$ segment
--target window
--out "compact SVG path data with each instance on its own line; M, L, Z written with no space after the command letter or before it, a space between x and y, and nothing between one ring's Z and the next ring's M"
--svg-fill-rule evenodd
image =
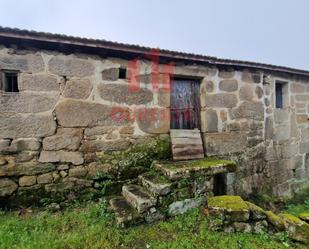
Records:
M19 92L18 87L18 74L17 72L9 71L6 71L2 72L2 80L1 89L6 92Z
M126 79L126 76L127 72L126 68L119 68L119 79Z
M275 84L275 90L276 100L275 98L276 104L275 102L276 108L280 109L284 108L288 106L288 84L285 82L277 81Z

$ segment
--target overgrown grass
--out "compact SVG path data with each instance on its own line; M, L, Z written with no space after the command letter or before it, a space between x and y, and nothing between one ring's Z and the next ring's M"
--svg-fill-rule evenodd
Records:
M183 248L191 249L196 248L222 248L237 249L241 248L260 249L301 248L305 248L304 246L292 244L287 239L285 235L281 234L273 236L266 234L259 235L245 234L240 233L228 235L223 233L209 231L207 228L207 221L203 215L197 210L193 210L187 214L175 218L169 221L159 222L152 225L143 225L127 229L121 229L116 227L113 222L113 216L107 211L105 200L98 203L90 203L83 207L78 207L70 208L62 212L52 213L49 212L35 211L31 214L25 214L20 216L12 212L2 212L0 216L0 248L47 249L77 249L98 248L102 249L107 248L111 249L114 248L155 248L159 249L168 248L182 249Z

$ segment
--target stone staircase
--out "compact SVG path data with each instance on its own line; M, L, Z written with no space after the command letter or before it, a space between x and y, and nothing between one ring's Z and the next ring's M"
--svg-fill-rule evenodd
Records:
M231 161L206 158L200 160L169 162L158 162L154 161L149 172L139 175L137 184L124 185L122 188L122 196L113 197L110 201L110 208L114 211L117 223L122 226L126 226L140 223L145 221L149 223L185 212L192 208L197 207L204 203L207 196L213 196L214 176L218 174L227 174L236 170L236 164Z

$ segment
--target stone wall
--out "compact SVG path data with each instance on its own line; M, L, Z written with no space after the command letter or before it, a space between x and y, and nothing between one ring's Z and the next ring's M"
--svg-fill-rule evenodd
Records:
M159 91L153 91L151 81L151 62L142 60L140 73L141 89L137 92L129 92L128 80L119 78L119 69L128 67L128 61L117 58L104 58L97 56L82 54L62 54L57 52L24 50L0 47L0 69L18 70L19 93L1 93L0 120L0 196L4 197L43 188L47 192L78 187L94 188L93 176L99 166L93 166L103 152L124 150L137 143L145 136L156 136L160 134L168 134L170 127L169 113L170 101L170 94L162 89L167 86L161 84ZM288 193L308 183L308 154L309 132L307 117L309 106L308 88L306 82L282 78L290 82L290 107L283 110L274 110L274 84L275 76L247 70L237 70L176 63L174 69L174 75L201 79L201 122L205 148L207 155L231 157L239 162L239 169L237 173L228 175L227 184L232 183L236 177L236 185L229 185L227 191L247 194L263 186L272 189L274 193L279 195ZM159 80L170 79L162 65Z

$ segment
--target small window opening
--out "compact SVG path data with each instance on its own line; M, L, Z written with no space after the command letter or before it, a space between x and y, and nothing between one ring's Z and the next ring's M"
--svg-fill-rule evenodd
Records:
M275 102L276 108L280 109L284 108L288 106L288 89L288 85L287 83L278 81L275 85L276 103Z
M214 196L226 195L227 193L227 189L226 174L218 174L214 176L214 180L213 185L214 183L213 190Z
M2 83L2 90L6 92L19 92L18 87L18 76L17 72L3 72Z
M119 68L119 79L126 79L127 77L127 72L126 68Z

